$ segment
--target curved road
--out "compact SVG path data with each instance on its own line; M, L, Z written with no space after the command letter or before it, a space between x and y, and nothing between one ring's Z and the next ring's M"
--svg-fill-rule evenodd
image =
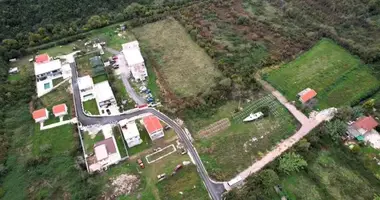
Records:
M210 195L213 200L220 200L222 195L226 191L222 183L218 183L210 179L204 166L195 148L192 144L187 137L185 132L179 125L164 114L153 108L147 108L135 110L128 113L124 113L119 115L111 116L97 116L91 117L84 114L80 97L78 84L77 82L78 74L75 61L70 64L72 72L72 81L74 101L77 117L79 122L84 126L99 125L103 125L117 122L123 119L130 118L138 116L142 114L150 113L156 116L161 120L173 128L184 145L188 151L188 154L192 157L194 162L197 167L197 170L205 185Z

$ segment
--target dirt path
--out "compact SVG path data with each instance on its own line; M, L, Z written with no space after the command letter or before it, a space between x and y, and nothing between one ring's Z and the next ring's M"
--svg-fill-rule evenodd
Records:
M243 181L250 175L257 172L267 165L291 147L321 123L325 120L329 118L329 117L322 114L317 117L313 118L309 118L301 112L292 104L278 91L265 81L261 79L261 78L257 73L255 79L262 84L264 88L272 93L276 97L278 101L286 107L289 111L302 125L302 126L296 133L279 144L275 148L275 149L268 153L258 161L254 163L249 167L237 175L236 177L240 177ZM226 190L230 190L231 188L228 184L224 183Z

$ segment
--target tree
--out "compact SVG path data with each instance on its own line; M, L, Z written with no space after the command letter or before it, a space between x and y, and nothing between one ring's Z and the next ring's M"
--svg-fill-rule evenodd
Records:
M261 183L262 187L267 189L271 188L279 182L279 178L277 174L274 170L270 169L266 169L262 171L261 171L259 175L258 176Z
M306 138L304 138L300 140L297 144L296 148L301 151L305 151L304 152L308 151L309 148L311 144Z
M374 198L373 200L380 200L380 195L376 194L375 193Z
M278 169L282 172L288 174L292 173L293 172L297 172L307 166L307 162L304 160L302 156L293 152L289 153L283 154L285 155L280 158Z
M325 123L322 127L321 132L323 134L329 135L333 141L339 141L339 138L345 134L347 130L347 126L346 123L340 120L333 120L333 121Z
M339 108L337 114L336 112L335 118L343 121L348 121L352 120L353 112L353 108L349 106L344 106L346 107Z
M12 49L18 49L19 47L19 43L14 39L4 39L2 42L3 46L9 50Z
M368 100L364 103L363 103L362 107L366 110L364 111L371 112L372 112L374 107L375 107L375 99L370 99Z

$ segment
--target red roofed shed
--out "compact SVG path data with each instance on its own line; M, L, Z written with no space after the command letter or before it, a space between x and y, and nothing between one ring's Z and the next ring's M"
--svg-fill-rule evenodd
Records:
M42 122L46 120L47 118L48 120L48 112L46 108L42 108L44 109L35 110L32 114L33 118L35 121L36 122Z
M67 108L66 104L61 104L53 106L53 112L56 117L64 115L68 114L67 113Z
M299 95L299 99L302 103L306 103L307 102L316 96L317 94L315 90L308 88L302 91L297 95Z

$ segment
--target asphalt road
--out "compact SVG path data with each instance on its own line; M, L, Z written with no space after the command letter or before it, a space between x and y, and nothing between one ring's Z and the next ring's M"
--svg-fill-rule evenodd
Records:
M150 113L156 116L161 120L170 126L177 134L179 138L187 149L188 153L193 159L197 168L197 170L205 185L210 195L213 200L220 200L222 195L225 191L223 183L219 183L215 182L210 179L204 166L195 148L189 140L186 135L185 131L174 121L164 114L153 108L148 107L143 109L137 109L129 113L124 113L119 115L111 116L103 116L95 117L87 116L83 111L83 106L80 98L79 89L77 82L78 74L76 67L76 63L69 63L72 71L72 80L73 92L75 108L78 120L83 126L99 125L103 125L107 124L114 123L123 119L130 118L138 116L142 114Z

